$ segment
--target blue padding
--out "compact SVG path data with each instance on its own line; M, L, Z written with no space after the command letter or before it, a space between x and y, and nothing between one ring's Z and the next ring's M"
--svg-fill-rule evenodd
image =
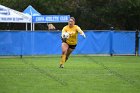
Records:
M87 37L85 40L82 36L79 35L78 43L76 48L74 52L72 53L75 54L109 54L110 52L110 32L105 32L101 31L103 32L95 31L96 32L90 31L89 31L85 32L85 33Z
M24 37L23 40L23 50L22 54L25 55L38 55L53 54L61 54L61 41L60 34L61 36L60 32L26 32L28 33L24 33L23 36Z
M1 33L0 31L0 55L20 55L21 53L21 42L22 44L21 39L21 33L19 32L6 32L2 31Z
M46 32L41 31L37 31L35 32L31 31L27 32L27 31L16 32L12 31L8 32L4 31L1 31L0 34L0 55L38 55L57 54L61 54L61 32L52 32L44 31ZM135 54L135 32L124 32L102 31L85 31L85 33L87 37L86 39L79 35L78 38L78 43L76 48L73 53L74 54L111 54L109 53L118 54ZM140 50L139 53L140 55ZM140 37L140 34L139 35ZM140 43L140 40L139 41ZM140 45L139 46L140 48Z
M113 35L112 50L113 54L135 54L135 32L126 32L123 31L119 32L114 32Z

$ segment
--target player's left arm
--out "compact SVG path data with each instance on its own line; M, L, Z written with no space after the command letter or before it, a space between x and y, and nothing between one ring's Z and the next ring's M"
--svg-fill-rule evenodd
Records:
M86 36L84 32L83 32L79 26L77 26L77 30L80 34L81 35L85 38L86 38Z

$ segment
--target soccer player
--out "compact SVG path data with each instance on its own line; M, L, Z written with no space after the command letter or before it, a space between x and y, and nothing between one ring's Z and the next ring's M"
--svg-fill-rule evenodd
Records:
M69 38L65 39L67 38L62 38L62 54L60 64L60 68L64 68L64 63L68 60L69 56L75 48L77 44L77 36L79 32L81 36L82 35L85 39L86 37L84 33L79 26L75 25L75 18L73 17L71 17L68 22L68 26L67 24L62 30L62 37L65 32L69 33Z

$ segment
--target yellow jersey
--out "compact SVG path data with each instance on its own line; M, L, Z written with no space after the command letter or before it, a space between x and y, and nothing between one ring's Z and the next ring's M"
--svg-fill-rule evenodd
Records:
M64 32L68 32L70 35L68 39L65 41L70 45L76 45L77 43L77 41L78 31L81 35L83 32L79 26L75 25L74 26L70 28L68 24L67 26L65 26L62 30L62 35Z

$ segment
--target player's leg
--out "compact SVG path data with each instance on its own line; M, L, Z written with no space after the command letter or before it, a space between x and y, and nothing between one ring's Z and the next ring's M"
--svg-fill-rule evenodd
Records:
M60 63L60 67L64 68L63 67L64 63L65 63L67 51L69 47L68 44L63 42L62 45L62 54Z
M67 51L66 57L66 61L67 61L70 55L73 51L75 49L76 45L69 45L69 47Z
M75 49L69 48L68 48L66 56L66 60L64 61L67 61L70 55L73 51Z

